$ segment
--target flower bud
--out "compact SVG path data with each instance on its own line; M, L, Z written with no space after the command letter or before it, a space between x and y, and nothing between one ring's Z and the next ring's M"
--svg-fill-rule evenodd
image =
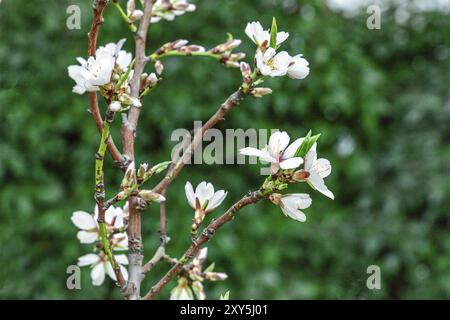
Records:
M166 161L159 163L152 167L150 170L153 174L155 174L159 173L167 168L172 162L170 161Z
M239 68L239 63L235 61L228 60L225 62L225 66L228 67L235 68Z
M233 39L221 44L217 45L216 47L211 50L214 52L221 52L219 53L230 51L237 47L241 44L241 40L237 39Z
M174 49L178 49L182 47L187 45L188 44L188 40L180 39L175 41L172 44L172 48Z
M109 106L109 110L113 112L119 112L122 108L122 106L120 102L118 101L113 101Z
M167 199L165 197L159 194L149 190L141 190L138 195L144 200L148 203L151 202L163 202Z
M164 66L160 60L159 60L155 62L155 69L157 74L160 75L161 75L164 69Z
M135 163L133 162L131 162L127 168L123 180L122 180L120 188L123 190L128 188L132 186L134 184L136 173L135 167Z
M259 87L251 89L250 94L251 94L256 97L261 97L265 95L271 94L272 93L272 89L270 88L266 88Z
M146 163L142 163L144 164L141 164L137 172L137 177L139 180L143 180L145 177L145 175L148 169L148 164Z
M204 52L206 51L204 47L197 45L187 45L189 46L185 46L181 48L180 47L180 51L182 51L187 53L200 52L198 53Z
M238 61L243 59L247 56L244 54L246 53L240 52L236 53L230 55L230 60L234 61Z
M130 16L129 17L129 18L131 22L135 22L141 19L143 15L143 11L139 10L134 10Z
M206 280L213 281L222 281L228 278L228 276L226 273L220 272L206 272L204 273L204 277Z
M152 73L146 77L145 83L147 87L152 87L156 85L158 81L158 78L155 73Z

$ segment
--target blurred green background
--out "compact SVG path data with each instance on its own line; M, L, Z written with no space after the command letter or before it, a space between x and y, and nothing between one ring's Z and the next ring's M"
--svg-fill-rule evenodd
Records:
M148 54L166 42L180 38L209 47L225 40L227 31L243 40L242 49L250 58L255 46L244 34L245 23L258 19L268 28L273 15L278 18L278 28L292 35L283 47L293 55L301 51L310 62L311 74L302 82L280 77L266 82L275 93L262 99L248 98L218 128L277 128L288 131L291 137L304 136L309 129L322 133L318 151L334 165L327 184L337 197L334 202L311 190L314 205L306 210L307 223L298 223L285 217L277 207L267 201L241 211L237 219L216 235L209 246L209 261L215 261L217 270L229 273L228 281L206 284L207 297L217 299L220 293L231 290L231 299L311 299L450 298L450 234L449 230L450 186L449 146L450 22L448 10L418 10L409 2L385 1L380 30L366 29L366 5L350 14L318 1L272 0L196 1L197 12L179 17L173 23L161 22L151 26ZM0 298L67 299L92 299L121 298L111 281L98 288L91 286L88 267L82 270L82 289L71 291L66 288L66 267L91 250L90 245L79 245L70 217L74 210L93 211L93 160L99 138L87 109L87 97L71 93L73 82L67 75L67 66L76 63L75 56L86 56L86 45L91 16L90 1L4 0L0 6L0 223ZM145 101L138 130L137 160L155 163L167 159L175 143L170 141L170 133L177 128L193 129L193 120L206 120L240 83L240 72L205 59L172 58L165 63L164 80ZM256 165L193 165L187 167L168 191L169 234L173 237L167 252L178 257L190 243L189 231L192 213L185 198L183 186L188 179L195 185L204 179L230 191L226 201L212 216L217 215L247 191L258 187L263 180ZM127 37L126 50L133 51L132 36L114 9L108 7L99 41L100 45ZM143 225L146 259L158 243L158 207L153 205L144 215ZM82 30L68 30L66 8L71 4L81 5ZM369 265L381 266L382 290L366 289L366 270ZM116 188L122 177L107 158L107 189ZM143 293L168 269L161 263L143 283ZM299 192L307 190L304 184L289 189ZM160 295L166 299L175 282ZM113 134L118 135L118 121Z

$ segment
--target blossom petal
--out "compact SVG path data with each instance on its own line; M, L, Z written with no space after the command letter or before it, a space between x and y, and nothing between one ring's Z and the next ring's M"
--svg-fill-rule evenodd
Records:
M196 189L195 194L199 201L202 208L206 201L210 200L214 194L214 188L212 184L204 181L198 185Z
M116 261L117 261L117 263L124 265L128 265L128 259L126 255L124 254L120 254L122 255L116 255L114 256Z
M280 168L285 170L288 169L293 169L298 167L303 163L303 159L300 157L295 157L293 158L287 159L280 162Z
M251 147L248 147L240 149L240 154L250 156L262 157L262 151L258 149Z
M308 178L307 181L310 186L314 189L318 191L328 197L334 200L334 195L326 186L324 182L324 180L318 173L312 172Z
M298 138L287 147L283 153L283 158L288 159L294 157L296 152L303 142L305 138Z
M303 212L292 207L281 207L282 210L285 215L293 219L301 222L305 222L306 220L306 216Z
M313 169L323 178L327 177L331 173L332 167L330 161L326 159L322 158L321 158L316 161L316 162Z
M78 262L77 265L81 267L91 265L96 263L100 261L100 257L98 255L91 253L82 256L78 258Z
M74 211L72 215L71 220L75 226L82 230L87 230L94 229L96 228L96 224L94 219L92 215L86 212L82 211Z
M90 274L92 282L94 286L99 286L103 284L105 277L105 269L103 263L99 263L93 267Z
M219 206L223 201L226 198L227 194L228 193L223 190L218 190L220 191L215 192L214 196L209 200L206 210L209 211L213 210Z
M82 230L77 233L77 238L79 239L80 243L85 244L93 243L98 240L99 240L99 236L97 231L86 231Z
M269 139L268 149L272 157L278 158L279 154L286 148L289 143L290 138L286 131L281 132L279 131L272 134Z
M195 198L195 194L191 183L188 180L185 185L185 192L189 205L194 209L196 209Z
M279 45L285 41L289 36L289 33L285 32L278 32L276 37L276 41L277 45Z

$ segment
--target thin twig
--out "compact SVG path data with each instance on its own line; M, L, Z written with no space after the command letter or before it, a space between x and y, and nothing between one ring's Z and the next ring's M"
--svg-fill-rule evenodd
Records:
M134 300L140 299L140 286L142 278L143 249L141 235L141 212L137 205L137 199L134 195L129 198L129 223L128 227L129 249L128 255L129 259L129 276L126 293L129 299ZM144 5L143 14L137 31L135 34L135 39L136 47L134 73L130 83L131 91L131 96L139 99L140 79L146 63L145 54L147 32L149 28L153 5L153 0L146 0ZM135 137L137 124L140 112L140 108L132 106L129 111L127 119L122 125L122 138L124 150L124 154L133 161L135 157L134 150Z
M144 274L150 271L160 260L164 258L165 254L165 245L161 244L156 251L154 255L142 268L142 273Z
M201 246L210 240L217 230L219 230L223 225L232 220L237 212L244 207L250 204L254 204L263 198L263 196L258 190L257 192L253 192L243 197L218 218L212 221L204 230L199 238L194 241L181 258L163 277L159 282L155 284L147 294L142 298L145 300L153 300L160 292L182 269L192 258L200 250Z
M124 288L126 283L119 266L111 250L105 222L105 212L106 210L104 206L105 196L105 186L103 165L104 163L104 157L106 152L108 139L110 135L110 126L114 118L114 113L110 111L107 111L103 125L101 139L98 150L95 156L95 197L98 209L98 219L100 239L102 244L102 248L109 260L116 276L116 278L121 288Z
M88 56L95 56L97 44L97 40L99 32L100 27L103 22L103 12L108 3L108 0L94 0L93 5L93 18L91 28L88 34ZM99 108L97 96L96 92L89 92L89 103L90 105L89 110L99 132L101 134L103 127L103 122L101 114ZM112 137L109 137L107 143L108 149L113 159L119 166L123 170L125 170L127 164L125 159L115 145Z

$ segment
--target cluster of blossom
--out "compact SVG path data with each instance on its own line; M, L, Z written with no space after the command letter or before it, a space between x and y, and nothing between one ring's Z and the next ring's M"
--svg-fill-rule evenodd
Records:
M171 300L193 300L195 296L199 300L205 300L206 296L203 285L203 281L207 280L210 281L221 281L227 279L227 274L220 272L214 272L214 262L204 270L202 268L207 256L207 248L205 247L199 251L191 263L187 264L178 278L178 283L176 287L172 289L170 297ZM228 297L226 293L222 298L224 299Z
M298 152L309 138L309 136L297 139L289 145L290 139L289 135L285 131L273 133L270 137L268 144L261 150L250 147L244 148L239 151L242 155L255 156L271 164L271 174L275 175L279 173L288 173L288 182L307 182L313 189L318 191L328 197L334 200L334 195L326 186L324 180L331 172L332 167L330 163L327 159L317 158L317 144L315 141L304 156L299 156ZM308 193L299 193L283 195L278 193L272 193L269 198L273 203L279 206L285 214L295 220L303 222L306 220L306 215L300 210L308 208L311 205L312 201ZM299 168L303 163L303 169Z
M94 244L94 253L89 253L78 258L78 266L91 266L91 271L90 275L93 285L98 286L103 284L106 273L112 280L116 281L116 277L111 264L108 260L108 258L101 248L99 226L97 221L98 215L98 209L96 205L94 215L83 211L77 211L73 212L71 219L74 225L79 229L77 236L81 244ZM108 236L110 243L111 249L117 252L125 252L128 248L128 239L125 230L125 225L128 218L128 212L127 208L123 209L118 207L110 206L105 213L105 223L107 227ZM129 264L126 254L114 254L115 259L119 265L125 279L129 278L125 265Z
M133 70L131 70L132 54L121 49L126 40L124 38L117 43L110 43L97 49L95 56L91 56L87 60L81 57L76 58L80 65L72 65L68 67L69 76L74 80L76 84L73 88L73 92L81 95L87 92L94 92L99 91L110 103L110 110L114 112L122 111L127 109L132 105L138 107L142 106L140 100L130 96L130 90L129 83L133 74Z
M304 79L309 73L308 61L303 58L301 54L292 57L285 51L277 52L277 50L282 43L289 37L289 33L285 32L277 32L276 28L276 24L273 24L271 30L264 30L262 26L259 22L252 22L247 24L245 31L247 35L257 46L257 48L255 56L257 71L264 76L277 77L287 75L294 79Z

